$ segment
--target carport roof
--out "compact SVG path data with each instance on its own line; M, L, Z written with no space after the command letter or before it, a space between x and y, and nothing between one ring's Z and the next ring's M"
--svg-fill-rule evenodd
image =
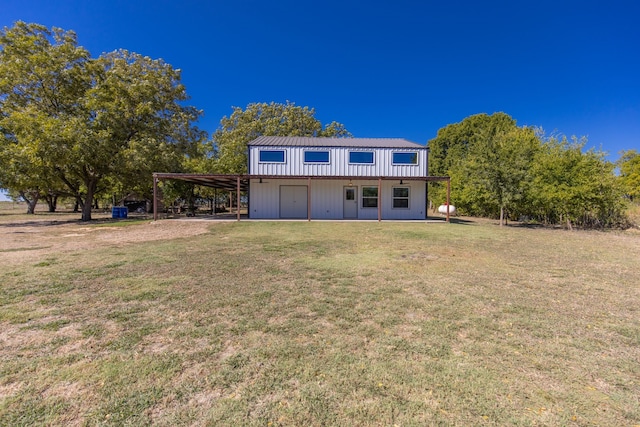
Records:
M240 190L245 192L248 188L249 175L243 175L203 174L173 173L154 173L153 175L154 179L163 180L170 179L184 181L199 185L232 191L237 191L238 179L240 177Z

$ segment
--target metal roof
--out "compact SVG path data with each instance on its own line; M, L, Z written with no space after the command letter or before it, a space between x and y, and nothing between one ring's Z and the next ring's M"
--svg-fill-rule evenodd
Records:
M291 147L295 146L318 147L347 147L370 148L398 148L427 149L426 146L400 138L331 138L309 137L301 137L295 136L291 137L269 136L261 136L247 144L250 146L287 146Z
M239 182L241 191L245 191L248 189L249 179L248 175L216 174L201 174L179 173L154 173L153 175L154 179L164 180L168 179L184 181L199 185L220 189L231 191L236 191Z

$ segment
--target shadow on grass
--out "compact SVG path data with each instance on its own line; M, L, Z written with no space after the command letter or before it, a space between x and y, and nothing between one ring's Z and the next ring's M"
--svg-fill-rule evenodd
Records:
M12 228L25 227L48 227L75 224L76 225L85 225L89 226L94 225L123 225L123 223L137 223L143 221L149 220L150 218L146 216L140 216L130 217L125 219L121 218L95 218L90 221L82 221L75 213L73 218L53 218L49 219L44 215L41 214L32 220L10 222L0 223L0 227Z
M476 223L477 222L467 219L465 219L456 217L452 217L450 218L450 222L451 224L464 225L472 225Z
M561 226L551 225L545 225L541 223L523 222L510 222L507 226L516 228L533 229L562 229L562 227Z

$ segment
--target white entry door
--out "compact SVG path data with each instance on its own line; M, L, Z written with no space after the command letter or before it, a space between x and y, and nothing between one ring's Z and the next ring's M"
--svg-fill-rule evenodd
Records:
M358 206L357 187L345 186L343 190L343 219L356 219L358 216Z
M295 219L307 219L307 186L300 186L284 185L280 187L280 218Z

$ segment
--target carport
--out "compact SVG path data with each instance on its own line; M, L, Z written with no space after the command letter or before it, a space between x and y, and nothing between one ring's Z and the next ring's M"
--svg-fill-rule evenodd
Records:
M240 194L244 191L248 191L249 187L249 177L245 175L234 175L198 174L176 173L153 173L154 221L158 219L158 182L162 180L178 180L226 191L236 192L237 202L237 206L240 206ZM238 208L237 220L240 221L240 211Z

